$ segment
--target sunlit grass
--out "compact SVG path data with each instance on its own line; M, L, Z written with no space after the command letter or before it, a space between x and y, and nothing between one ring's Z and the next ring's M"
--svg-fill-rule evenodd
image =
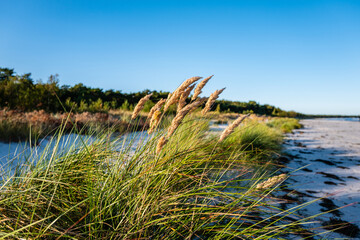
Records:
M11 170L6 169L1 173L0 192L0 239L16 238L35 239L231 239L264 239L285 238L291 234L304 234L303 226L308 219L301 219L295 213L301 206L286 210L280 209L279 204L282 200L275 197L274 193L287 176L269 178L274 170L266 167L279 152L282 138L282 134L278 125L270 127L253 117L221 141L218 136L209 134L209 119L195 110L207 99L199 98L188 104L177 108L176 117L168 116L164 108L175 108L170 102L177 103L177 98L186 99L191 84L201 78L197 77L188 79L170 96L164 106L157 109L161 114L156 116L156 121L152 121L139 114L145 100L141 99L124 131L130 133L122 136L112 134L117 130L115 125L94 125L90 122L80 128L73 116L69 115L50 140L43 151L37 151L34 147L28 156L23 156L26 160ZM156 123L152 134L137 130L145 130L148 122ZM72 125L71 131L76 133L76 140L66 137L65 133L69 132L68 123ZM91 135L84 138L83 132ZM215 101L215 94L210 102ZM93 115L86 115L86 120Z
M148 238L163 239L232 238L236 237L266 239L292 232L300 231L296 223L280 217L290 214L276 208L276 202L268 195L273 189L258 190L254 187L261 179L261 174L244 165L244 157L255 149L241 148L227 148L226 144L238 142L239 146L250 145L260 136L244 141L250 138L237 139L241 134L241 129L221 147L227 151L217 151L217 139L207 137L208 122L188 117L158 155L154 152L162 130L144 138L134 135L122 138L112 138L107 134L83 141L76 145L60 141L63 132L59 132L41 155L30 156L28 162L17 169L16 174L4 176L1 183L0 209L1 219L0 223L1 237L55 239L61 237L83 239L119 239ZM261 142L257 148L261 148L267 145ZM252 126L254 131L259 127ZM238 171L235 176L232 171ZM252 131L250 126L247 131Z

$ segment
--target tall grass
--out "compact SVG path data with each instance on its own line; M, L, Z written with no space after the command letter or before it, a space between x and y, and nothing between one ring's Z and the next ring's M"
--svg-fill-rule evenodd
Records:
M85 142L80 146L76 147L70 144L66 150L61 150L59 137L54 139L55 147L47 149L35 163L36 155L32 156L33 161L18 167L15 175L4 176L1 185L0 205L1 209L1 237L56 239L60 237L84 239L118 239L149 238L174 239L219 238L236 237L245 238L258 236L262 240L289 232L289 228L282 225L295 225L296 222L289 222L285 217L289 213L278 211L273 201L267 197L269 189L261 191L255 189L255 184L260 180L248 178L250 173L244 165L241 169L242 159L232 159L233 164L227 164L225 168L218 164L209 164L209 159L216 161L216 157L207 154L209 141L205 141L206 124L190 120L181 126L159 155L154 152L157 136L145 140L139 145L134 141L129 145L132 139L111 140L105 135L90 143ZM227 171L238 169L237 177L230 179L225 178ZM235 191L229 191L228 185Z
M239 127L227 138L221 144L217 144L216 147L219 151L237 153L237 158L240 158L248 164L252 164L256 165L263 164L267 164L271 162L271 160L279 156L281 152L281 145L283 138L281 130L277 128L268 126L266 123L253 120L249 119Z
M71 132L74 127L86 134L95 130L100 131L105 128L110 128L114 131L121 133L127 132L131 129L139 130L147 128L146 116L140 115L135 123L130 121L131 113L127 111L123 111L113 112L109 114L105 113L92 113L88 112L76 113L59 113L53 114L42 111L24 112L5 109L0 111L0 141L18 141L31 140L34 142L38 139L53 134L57 128L63 125L64 132Z
M300 124L298 119L290 118L273 118L275 119L271 119L268 123L268 126L273 127L280 129L281 129L281 131L285 133L289 133L292 132L293 129L298 129L302 127L302 125Z
M305 223L295 215L297 208L285 211L278 208L279 200L272 197L271 193L275 191L280 182L265 189L255 187L261 182L268 180L264 173L252 169L245 160L252 158L261 152L274 151L277 147L279 135L272 132L264 126L255 124L236 131L222 143L215 137L208 137L208 120L187 116L158 153L156 151L159 139L166 134L167 121L159 121L165 125L157 127L155 132L150 135L138 132L119 138L106 131L91 141L78 136L81 144L63 143L65 124L58 132L40 155L37 151L33 151L24 164L17 166L14 172L3 172L1 176L0 189L0 239L14 238L37 239L230 239L273 239L304 233L301 225Z

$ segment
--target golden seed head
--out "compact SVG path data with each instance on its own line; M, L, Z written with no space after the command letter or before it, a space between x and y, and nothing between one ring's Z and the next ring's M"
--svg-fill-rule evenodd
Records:
M186 100L195 86L195 84L194 84L192 85L191 85L186 89L182 92L178 103L177 112L179 112L186 104Z
M145 103L149 100L152 95L153 94L149 94L140 99L138 103L134 109L131 119L133 120L134 119L138 116L139 112L143 109Z
M150 121L150 129L148 130L148 134L150 134L155 130L158 125L158 124L160 120L161 112L159 109L155 111Z
M197 75L196 77L192 77L186 80L179 86L177 90L180 92L182 92L192 84L196 82L197 81L203 77L198 77Z
M168 130L168 132L167 137L169 138L175 131L181 123L185 116L191 111L195 109L201 105L205 100L206 102L206 98L201 98L187 105L178 112L172 121L172 122Z
M159 140L157 145L156 152L158 154L159 154L163 147L168 141L165 137L166 136L162 136Z
M177 103L178 102L180 97L184 90L190 86L190 85L194 83L200 79L202 78L200 77L193 77L184 81L171 95L169 94L168 98L164 107L164 112L173 104Z
M219 142L221 142L225 139L234 131L236 127L238 127L241 123L243 121L249 116L250 116L250 114L246 114L246 115L238 117L235 121L226 128L222 133L220 137Z
M280 175L272 177L265 181L261 183L257 184L255 188L258 189L266 189L274 186L279 184L284 181L287 177L287 175L285 174L280 174Z
M225 89L224 87L223 89L217 90L211 94L203 110L202 109L202 114L205 115L209 110L210 112L210 110L212 106L215 101L219 96Z
M202 80L197 86L194 92L194 94L191 100L195 100L202 92L203 87L207 84L207 82L215 75L212 75Z
M162 106L163 106L166 101L166 99L160 99L150 110L149 114L148 115L148 119L151 119L155 111L160 110Z

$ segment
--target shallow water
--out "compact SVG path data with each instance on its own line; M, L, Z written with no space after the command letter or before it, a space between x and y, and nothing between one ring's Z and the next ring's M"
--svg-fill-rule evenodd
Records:
M356 122L360 122L360 117L355 118L355 117L348 118L344 117L346 118L324 118L322 119L320 118L316 120L322 120L337 121L347 121Z
M56 148L56 153L60 153L68 151L70 149L75 149L84 145L89 145L98 139L97 137L93 136L73 134L64 134L59 139L55 136L42 139L36 146L31 146L30 142L12 142L8 143L0 142L0 172L4 170L13 172L12 171L15 167L24 163L25 162L35 162L45 155L50 155L53 153L53 149ZM130 147L129 153L134 152L136 148L148 141L149 137L146 132L132 132L134 133L125 134L121 136L112 136L111 140L118 139L118 144L115 149L119 151L128 147Z
M56 149L57 152L61 152L71 148L75 148L84 144L90 144L97 138L90 136L86 136L74 134L65 134L59 138L55 137L49 137L41 139L37 145L33 145L29 142L14 142L6 143L0 142L0 165L1 169L11 169L21 164L26 161L29 162L36 162L39 158L53 153L53 149L57 148Z

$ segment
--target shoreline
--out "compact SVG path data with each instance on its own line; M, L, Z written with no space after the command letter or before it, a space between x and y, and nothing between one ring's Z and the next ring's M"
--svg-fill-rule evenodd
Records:
M347 222L349 227L334 233L330 233L325 237L360 237L360 221L358 215L360 207L360 122L339 120L321 119L307 119L300 122L304 127L286 136L284 144L285 152L291 160L287 162L284 171L291 173L290 177L286 182L293 194L287 194L287 196L292 198L287 208L319 198L322 198L310 205L303 208L301 213L305 216L310 216L320 213L326 213L316 218L320 222L314 225L323 228L315 232L321 233L325 231L323 225L333 224L343 222Z

